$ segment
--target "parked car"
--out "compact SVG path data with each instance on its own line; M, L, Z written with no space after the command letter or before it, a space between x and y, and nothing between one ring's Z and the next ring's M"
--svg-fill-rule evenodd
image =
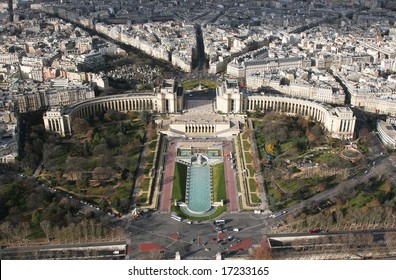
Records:
M321 230L319 229L310 229L309 232L310 233L312 234L321 232Z

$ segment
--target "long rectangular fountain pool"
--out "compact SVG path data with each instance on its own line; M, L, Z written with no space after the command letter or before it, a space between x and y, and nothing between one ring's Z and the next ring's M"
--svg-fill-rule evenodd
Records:
M192 164L189 168L189 175L187 179L187 206L190 211L194 213L202 213L209 210L211 207L211 175L210 165L206 163L202 165Z

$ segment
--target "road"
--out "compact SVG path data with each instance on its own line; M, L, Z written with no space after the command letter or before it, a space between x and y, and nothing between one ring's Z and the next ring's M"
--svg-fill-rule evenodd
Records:
M128 243L132 249L130 257L132 259L148 258L149 254L140 251L140 244L152 243L165 248L164 257L173 258L176 252L179 251L182 259L214 259L218 252L223 253L223 256L238 255L243 255L247 254L247 250L231 253L228 247L250 237L256 245L263 237L263 232L260 230L268 225L263 215L257 215L250 213L223 214L220 218L226 220L225 228L228 230L223 234L226 240L217 243L219 235L210 221L203 221L199 223L188 224L184 221L180 222L171 219L171 214L167 213L150 213L136 221L129 221L126 230L129 237ZM238 232L233 231L234 228L238 228ZM174 236L178 237L175 241ZM228 236L231 236L229 241Z

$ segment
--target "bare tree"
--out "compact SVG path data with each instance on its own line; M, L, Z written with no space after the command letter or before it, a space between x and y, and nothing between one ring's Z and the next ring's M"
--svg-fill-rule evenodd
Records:
M21 242L23 238L22 237L22 233L21 228L19 224L16 224L18 225L12 227L11 230L12 230L12 234L14 238L18 245L21 245Z
M29 234L29 224L27 222L23 222L21 225L22 230L23 234L23 238L25 242L25 244L27 243L27 239Z
M253 253L251 258L254 260L271 260L272 258L270 248L265 244L261 244L261 245L257 247Z
M4 221L6 222L2 223L0 227L1 231L5 233L6 237L5 237L8 241L11 236L11 225L9 221Z
M78 224L77 226L78 238L80 244L81 242L81 224Z
M87 132L89 128L89 123L84 119L78 118L73 120L72 127L73 132L77 133L78 134L82 134Z
M90 219L89 222L90 227L91 231L91 238L94 239L95 237L95 221L94 219Z
M88 225L86 220L85 220L82 222L83 226L83 232L85 237L85 241L88 242Z
M50 240L50 228L51 226L49 221L47 220L42 220L44 221L40 222L40 226L43 231L45 234L49 243Z
M60 242L62 237L61 234L61 232L59 226L55 226L53 229L53 238L59 241Z

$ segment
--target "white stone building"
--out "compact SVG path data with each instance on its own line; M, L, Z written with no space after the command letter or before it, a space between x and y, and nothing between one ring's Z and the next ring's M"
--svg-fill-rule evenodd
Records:
M62 136L73 134L72 127L73 120L79 118L86 119L95 114L107 111L109 109L122 112L137 111L149 111L161 113L169 113L174 114L182 111L183 105L183 92L182 88L177 86L174 80L164 80L160 89L154 92L122 94L95 98L90 99L73 104L62 108L58 107L51 108L45 113L43 117L46 130L60 134Z
M244 95L239 89L238 82L231 80L223 82L216 92L216 108L218 112L225 113L242 113L248 111L262 110L263 112L268 111L275 111L291 115L299 116L307 118L311 117L316 120L322 123L322 124L331 137L346 139L352 139L354 134L356 119L351 109L347 107L333 107L327 104L311 100L278 95L267 95L263 94L253 95Z
M260 110L265 111L275 111L307 118L311 117L320 122L329 134L336 138L351 139L354 135L356 118L350 108L344 107L332 107L326 104L311 100L283 96L267 95L246 95L240 89L237 80L226 80L216 91L215 109L218 113L235 114L242 114L248 111ZM134 93L94 98L61 108L55 108L46 112L44 116L44 123L47 130L57 133L63 136L72 134L72 123L75 118L87 118L93 115L110 109L123 112L144 110L162 113L178 114L183 110L183 92L181 88L176 86L174 80L164 80L161 89L153 93ZM177 120L171 124L171 132L177 133L186 137L190 135L206 136L215 135L230 135L231 123L228 119L197 119Z
M378 120L377 125L377 129L379 137L381 140L383 144L389 148L394 149L396 148L396 131L394 126L395 122L395 118L390 118L388 117L386 121Z

